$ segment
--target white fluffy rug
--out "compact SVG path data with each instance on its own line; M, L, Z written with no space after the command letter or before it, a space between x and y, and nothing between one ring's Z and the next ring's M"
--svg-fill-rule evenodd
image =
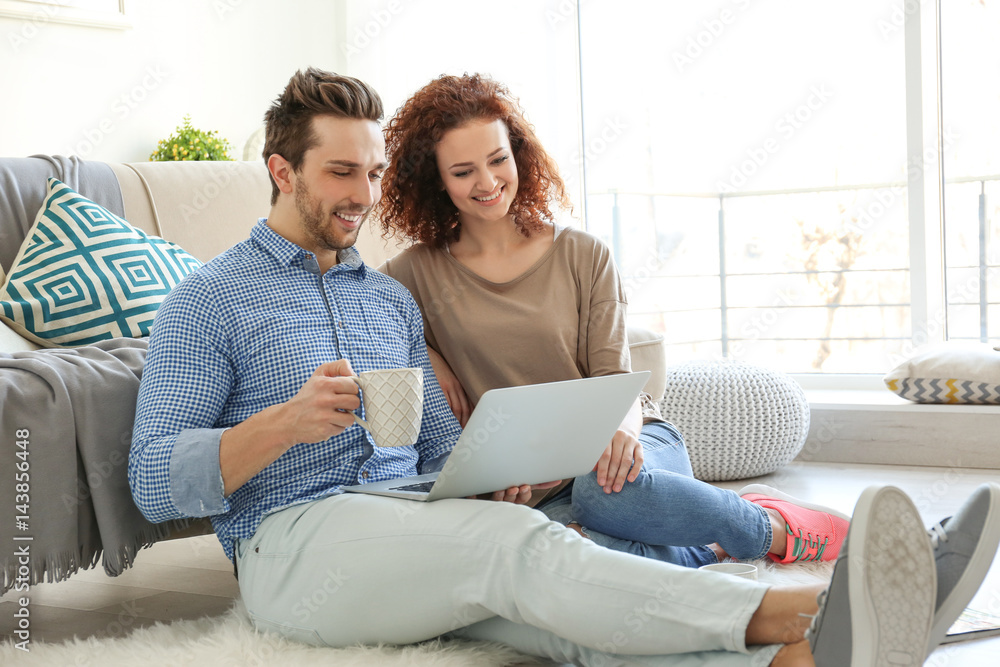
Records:
M0 645L0 666L44 667L70 665L78 667L133 667L137 665L204 666L288 667L336 666L341 667L506 667L510 665L538 663L506 647L482 642L446 642L434 641L408 647L360 647L344 649L315 648L283 640L275 635L255 632L241 603L237 601L229 612L219 617L208 617L193 621L180 621L137 629L127 636L121 638L74 640L61 643L32 643L30 654L17 650L9 643ZM758 561L759 580L776 584L805 584L828 580L832 573L832 563L798 565L775 567L768 561Z

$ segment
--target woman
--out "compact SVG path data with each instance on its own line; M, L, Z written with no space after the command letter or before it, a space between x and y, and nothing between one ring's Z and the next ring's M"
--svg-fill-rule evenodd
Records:
M385 232L405 235L417 243L386 263L381 269L408 287L424 313L426 336L436 375L462 425L482 393L493 388L626 372L630 370L625 321L626 298L608 248L590 234L553 224L552 205L570 206L562 179L506 87L484 76L442 76L422 88L401 107L385 131L390 164L384 175L381 214ZM847 530L847 517L797 501L766 487L745 488L742 496L695 480L680 433L660 416L655 405L645 393L631 409L592 473L538 493L531 503L551 518L610 548L693 567L715 562L726 555L742 559L769 557L780 562L835 559Z

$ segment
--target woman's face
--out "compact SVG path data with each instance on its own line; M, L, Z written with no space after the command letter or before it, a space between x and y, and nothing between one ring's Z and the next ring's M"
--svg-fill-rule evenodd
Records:
M504 218L507 214L518 188L517 170L510 144L506 125L500 120L490 121L473 121L445 133L435 149L438 168L445 190L458 210L463 225L494 221Z

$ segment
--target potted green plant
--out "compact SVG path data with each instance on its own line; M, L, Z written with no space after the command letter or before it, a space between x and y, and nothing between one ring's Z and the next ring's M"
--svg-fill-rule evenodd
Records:
M206 131L195 128L191 125L190 116L186 114L183 125L177 127L175 133L166 139L158 141L157 149L150 155L150 161L209 160L234 160L228 153L232 148L228 141L218 135L217 131Z

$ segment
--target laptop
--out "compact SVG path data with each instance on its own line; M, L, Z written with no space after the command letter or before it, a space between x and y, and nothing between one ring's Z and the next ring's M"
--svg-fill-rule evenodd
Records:
M441 472L343 487L346 492L374 494L421 501L466 497L519 485L570 479L587 473L592 470L648 379L650 371L613 375L489 390L483 394Z

